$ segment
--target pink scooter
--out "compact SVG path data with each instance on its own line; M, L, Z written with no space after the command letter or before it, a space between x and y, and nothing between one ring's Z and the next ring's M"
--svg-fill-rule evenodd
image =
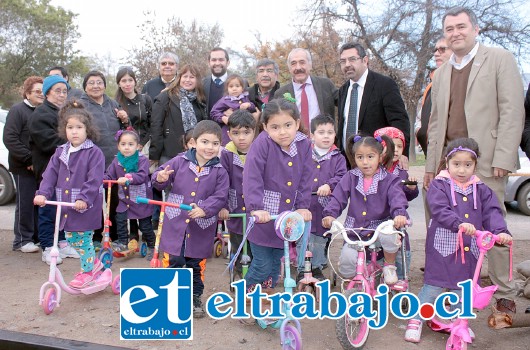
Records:
M51 258L50 271L48 281L43 284L40 290L39 303L47 315L53 312L55 308L60 306L61 294L63 290L70 294L76 295L81 294L87 295L102 291L108 286L111 285L114 294L119 294L119 280L117 277L113 282L112 275L112 271L108 269L103 270L89 286L81 289L76 289L72 288L65 282L61 273L57 266L57 257L59 256L58 241L59 228L61 215L61 211L62 207L74 207L75 203L51 201L45 201L46 205L57 205L55 224L54 239L52 249L50 254Z
M480 252L473 278L473 299L473 308L481 310L488 306L493 295L499 286L494 285L483 288L479 286L478 281L480 277L480 273L484 257L487 251L491 249L498 240L498 237L490 232L477 230L475 233L476 242ZM428 323L432 330L450 334L446 344L446 350L462 350L467 349L468 344L471 344L473 339L469 333L468 319L462 319L458 318L451 322L445 323L435 317ZM510 242L510 281L512 277L512 246ZM462 230L458 232L460 247L463 252Z

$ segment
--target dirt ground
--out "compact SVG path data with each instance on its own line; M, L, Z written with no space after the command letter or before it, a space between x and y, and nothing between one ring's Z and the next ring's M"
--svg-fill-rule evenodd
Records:
M47 278L49 268L41 259L41 254L26 254L11 251L12 231L1 230L0 235L0 275L3 281L3 298L0 310L0 329L139 349L280 349L280 338L278 330L268 329L262 330L252 322L228 319L217 321L207 317L194 321L194 341L119 341L119 298L108 288L102 292L87 296L76 296L63 293L60 307L47 317L38 304L39 288ZM448 336L425 329L420 345L416 345L405 342L403 336L406 322L392 318L383 330L371 331L365 349L389 349L397 346L401 349L443 349ZM530 328L516 328L497 331L487 328L486 321L489 311L485 310L478 314L478 319L470 323L477 337L471 348L482 349L504 348L509 349L530 349ZM335 334L335 322L331 320L302 320L302 336L304 349L341 349ZM212 293L228 290L228 275L222 273L228 260L221 258L211 258L207 263L204 301ZM413 240L412 245L413 262L411 268L412 285L411 291L417 293L422 281L422 273L419 268L424 257L422 240ZM117 274L120 267L148 267L148 261L138 257L115 260L111 270ZM514 264L529 258L530 241L516 241L514 252ZM79 268L78 260L66 259L59 269L68 280ZM517 303L519 312L523 312L530 300L519 297ZM329 268L323 271L329 275Z

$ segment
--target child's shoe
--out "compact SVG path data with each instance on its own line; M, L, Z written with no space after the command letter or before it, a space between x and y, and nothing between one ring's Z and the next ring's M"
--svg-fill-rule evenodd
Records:
M202 318L205 316L205 312L203 308L203 305L201 300L201 296L193 294L193 317L196 318Z
M146 260L151 261L153 259L154 253L154 248L150 248L148 247L146 256Z
M80 272L75 275L75 277L69 284L70 288L81 289L86 287L99 276L101 270L103 270L103 265L99 259L95 259L93 270L90 272Z
M392 285L396 283L397 283L398 279L396 271L397 270L396 266L392 264L388 264L383 267L383 270L384 280L387 285Z
M48 247L44 249L42 253L42 261L48 263L46 264L51 265L51 259L52 259L51 255L51 251L52 247ZM56 265L58 265L62 263L63 262L61 257L59 256L57 256Z
M413 320L409 320L406 330L405 336L404 339L409 342L415 343L419 343L420 341L422 329L422 323L420 320L412 319Z
M116 241L111 243L112 249L117 252L123 252L129 250L127 244L122 243L118 241Z
M61 259L70 258L80 259L80 255L78 253L72 246L67 243L67 241L62 241L60 242L59 243L59 252Z
M327 279L323 274L321 269L320 268L316 268L312 270L312 276L318 280L321 281L323 281Z

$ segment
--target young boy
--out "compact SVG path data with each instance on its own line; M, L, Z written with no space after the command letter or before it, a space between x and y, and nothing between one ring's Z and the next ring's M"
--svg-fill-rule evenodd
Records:
M246 110L236 110L229 118L227 123L228 131L228 135L231 141L227 144L221 154L221 163L228 173L230 181L229 194L227 206L218 213L221 220L227 220L227 227L230 235L231 253L235 254L242 242L242 219L237 219L229 220L229 213L245 213L245 206L243 196L243 170L247 153L255 137L256 121L250 112ZM235 265L235 272L242 278L242 265L239 258ZM247 251L250 258L252 258L249 245Z
M312 158L313 162L312 183L312 193L317 193L312 198L310 209L312 213L311 234L309 238L308 247L312 254L312 273L315 278L319 280L326 280L322 272L322 267L327 263L326 252L326 246L328 239L322 236L327 230L322 225L322 211L329 201L331 193L343 176L347 171L346 160L334 143L336 132L335 120L330 115L319 115L311 120L311 137L313 144L313 149ZM304 277L304 264L298 266L298 270L297 283ZM305 255L305 251L301 251L301 240L298 241L297 248L297 255Z
M222 166L218 157L221 140L221 128L215 121L205 120L198 123L193 132L195 147L182 154L178 155L159 167L152 176L152 182L154 187L160 190L172 185L171 191L167 197L167 202L189 204L194 208L189 212L172 207L166 208L163 228L161 233L160 250L165 252L163 262L164 267L178 268L185 267L193 269L193 295L194 317L198 318L206 316L201 299L204 287L203 283L206 260L212 253L217 224L217 214L224 206L228 196L229 180L227 172Z

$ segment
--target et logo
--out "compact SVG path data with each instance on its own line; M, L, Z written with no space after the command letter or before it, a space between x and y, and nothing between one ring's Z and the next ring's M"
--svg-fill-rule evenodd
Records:
M193 340L192 291L192 270L180 268L122 268L120 275L120 339L125 340Z

